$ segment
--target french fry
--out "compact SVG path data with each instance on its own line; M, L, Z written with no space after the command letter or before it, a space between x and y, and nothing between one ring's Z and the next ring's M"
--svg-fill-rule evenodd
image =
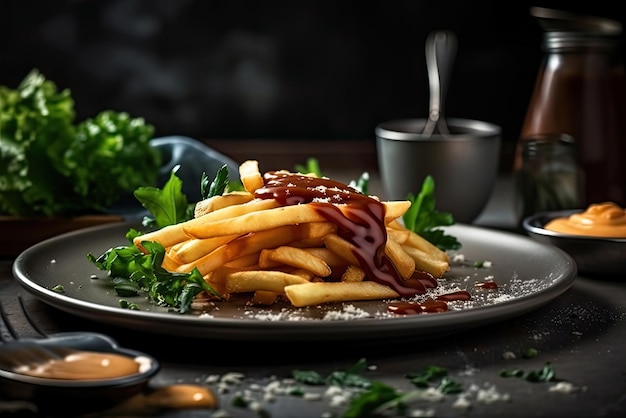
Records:
M403 229L398 229L387 227L386 230L387 231L388 239L391 239L396 242L400 244L403 244L409 239L410 235L410 231L406 229L402 230Z
M260 290L256 290L250 302L254 305L270 305L274 304L277 300L280 294L276 292Z
M385 253L391 260L400 276L405 279L409 278L415 271L415 260L404 250L402 246L391 239L387 239L385 247Z
M445 262L449 262L449 257L447 253L443 251L427 240L418 234L414 232L407 229L396 220L388 224L389 227L395 229L408 231L409 235L408 239L403 243L419 249L432 256L441 260Z
M315 305L331 302L384 299L389 298L398 298L399 294L389 287L373 281L363 281L359 282L325 282L294 284L286 286L284 289L285 294L293 306L300 307Z
M333 269L343 270L349 266L348 262L343 258L336 253L324 247L311 247L307 248L304 248L304 250L322 259L328 265Z
M366 274L364 270L360 267L355 265L348 265L344 271L341 277L341 282L358 282L362 281L366 278Z
M171 251L168 253L170 257L178 262L178 264L183 264L190 263L213 251L219 247L227 243L238 236L236 235L232 235L228 236L222 236L203 239L192 239L175 245L171 247Z
M282 265L280 262L274 260L270 257L271 253L274 249L262 249L259 254L258 262L259 268L263 269L267 269L276 268Z
M247 269L260 268L259 263L260 252L252 252L254 253L247 254L243 256L233 259L227 262L224 266L227 267L243 269L245 268Z
M329 234L324 237L324 243L327 248L345 260L350 264L359 265L359 261L354 254L354 245L348 241L342 238L336 234Z
M182 265L175 270L178 272L188 272L197 267L201 273L203 275L237 258L253 253L259 252L266 248L273 248L287 244L291 241L302 239L310 236L312 230L318 230L319 225L305 224L300 225L287 225L246 234L232 240L227 244L223 245L210 253L193 262Z
M301 269L295 268L297 269L289 269L287 272L291 274L297 275L307 280L308 281L315 281L324 280L319 276L315 275L314 273L309 270L305 269Z
M189 235L184 231L185 227L196 228L202 228L202 224L224 220L227 222L232 219L235 219L245 214L258 211L265 209L274 208L279 206L279 202L271 199L256 199L244 204L229 206L209 213L198 218L192 219L186 222L167 226L162 228L139 236L133 239L133 243L142 251L147 252L141 245L141 241L155 241L167 248L192 238L209 238L212 236L218 236L205 233L204 237L196 237ZM227 234L217 234L222 236Z
M196 219L199 220L206 220L206 222L191 224L187 223L183 225L183 230L190 236L198 238L208 238L214 236L218 236L256 232L289 225L294 225L306 223L323 222L327 220L315 210L313 206L307 205L294 205L292 206L281 206L270 209L253 211L236 217L214 221L206 219L210 214Z
M261 291L269 291L277 293L284 293L284 287L294 284L310 283L300 276L279 271L252 270L254 271L239 271L228 274L226 278L225 288L227 293L241 293Z
M194 217L197 218L208 213L230 206L246 203L254 199L254 195L247 191L233 191L221 195L217 195L197 202L194 209Z
M250 293L252 304L269 305L283 299L298 307L334 302L395 298L400 296L393 288L368 279L366 270L374 267L360 264L355 245L343 237L346 220L340 218L344 215L348 220L361 215L368 221L369 214L356 212L350 203L333 204L336 211L320 210L319 202L282 205L278 200L254 198L254 192L265 184L256 160L249 160L240 165L239 172L245 191L229 192L196 203L194 219L136 237L134 242L142 251L146 251L140 244L144 241L157 241L167 249L162 267L174 272L187 273L197 268L207 282L226 300L237 293ZM401 278L409 279L417 269L425 271L440 278L449 268L448 254L398 222L411 205L410 201L381 201L376 197L370 196L383 205L384 213L380 213L388 237L384 245L385 254ZM286 169L276 173L290 174Z
M388 201L383 203L385 207L385 223L388 224L396 220L404 215L411 205L411 201Z
M388 224L395 221L402 216L409 208L412 202L408 201L384 201L380 203L384 206L385 211L384 218L384 223ZM348 205L338 204L337 207L344 212L348 210Z
M253 193L259 188L264 186L263 178L259 170L258 165L258 161L254 160L248 160L239 165L239 175L245 190L251 193Z
M299 248L287 246L281 246L277 248L269 250L264 250L260 253L266 252L270 260L282 264L310 271L318 276L325 277L331 275L331 268L324 260L304 250Z
M185 233L182 227L182 224L176 224L163 227L163 228L140 235L133 239L133 243L137 248L145 253L149 252L141 245L141 242L146 241L151 242L155 241L160 243L163 247L167 248L190 239L191 237Z
M431 274L435 277L441 277L445 272L449 270L449 263L431 255L418 248L406 245L403 246L404 251L414 259L415 263L415 270L425 271Z

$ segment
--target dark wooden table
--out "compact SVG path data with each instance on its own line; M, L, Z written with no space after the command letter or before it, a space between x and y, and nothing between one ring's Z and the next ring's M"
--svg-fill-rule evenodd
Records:
M0 298L17 330L26 332L28 326L20 313L16 295L22 294L31 315L46 332L84 330L106 332L125 346L149 352L162 362L162 369L152 381L153 387L183 382L207 385L218 393L222 410L227 411L231 417L257 417L261 414L230 404L238 391L249 390L271 417L339 417L346 408L332 406L322 387L306 390L322 394L321 399L311 400L304 396L278 395L272 400L264 399L261 388L274 379L289 378L294 369L314 370L325 376L334 371L347 370L363 357L371 367L363 373L369 379L382 382L404 391L415 388L405 376L434 364L447 369L450 377L462 385L470 407L456 407L459 395L448 395L437 401L423 400L411 405L408 412L418 410L429 416L448 417L622 417L626 412L626 362L622 359L626 343L626 288L622 278L604 279L579 276L570 290L542 308L516 318L434 339L382 341L378 340L356 344L319 341L311 343L247 343L164 336L147 330L143 332L124 329L70 315L47 305L27 293L16 283L11 271L13 259L0 260ZM510 205L511 180L504 176L498 183L492 200L477 222L477 226L502 229L515 228ZM501 377L501 370L539 370L549 362L558 378L571 383L573 390L568 392L554 390L555 382L532 383L521 378ZM158 415L164 417L199 417L224 416L214 410L170 410ZM232 372L240 373L243 380L230 386L230 391L221 393L211 377L225 375ZM346 166L328 166L339 178L359 175L360 165L351 163ZM539 351L535 358L522 358L522 353L531 348ZM0 415L7 414L8 403L0 401Z

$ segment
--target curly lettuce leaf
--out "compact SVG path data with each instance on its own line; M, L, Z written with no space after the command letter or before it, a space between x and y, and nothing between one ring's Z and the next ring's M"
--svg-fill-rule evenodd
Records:
M133 192L137 187L156 184L161 158L157 150L149 144L155 129L142 118L132 118L124 112L103 111L94 118L87 119L77 126L75 137L59 162L57 167L60 172L68 177L73 184L75 195L80 197L79 204L83 207L96 210L105 210L117 202L121 195Z
M56 85L35 69L28 74L15 90L0 85L0 214L15 216L72 216L87 213L100 213L106 211L123 196L131 194L137 187L156 183L161 155L150 144L154 129L141 118L131 119L128 114L106 111L79 124L75 124L74 102L68 89L58 91Z
M40 213L46 215L52 215L63 210L63 204L58 197L72 193L72 185L65 176L56 169L55 162L61 160L64 150L68 148L75 135L74 120L74 103L68 90L58 91L56 85L35 70L28 74L15 90L0 85L0 214L17 215L28 215Z

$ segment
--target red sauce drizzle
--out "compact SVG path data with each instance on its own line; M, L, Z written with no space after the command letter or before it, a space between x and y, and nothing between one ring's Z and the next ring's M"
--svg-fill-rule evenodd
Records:
M479 288L493 290L498 289L498 284L493 281L489 280L491 281L480 282L476 282L474 285L474 287Z
M436 300L429 298L422 303L401 301L397 302L393 302L388 305L388 311L396 314L405 315L410 315L426 313L439 313L448 311L448 304L444 301Z
M310 203L314 205L318 213L339 226L339 235L355 246L354 254L361 266L372 280L390 287L403 297L408 297L426 292L424 281L431 283L428 279L427 273L403 280L388 257L384 253L387 236L384 220L385 209L383 204L351 187L331 179L314 177L282 171L271 171L264 174L264 187L255 190L255 197L263 199L275 199L283 205L292 205ZM343 211L334 204L348 204Z

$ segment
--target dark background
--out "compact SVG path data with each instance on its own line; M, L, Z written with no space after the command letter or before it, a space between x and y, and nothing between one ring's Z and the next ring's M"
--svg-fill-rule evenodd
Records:
M177 134L200 138L282 138L372 140L375 124L391 118L427 116L429 96L424 50L425 39L432 30L449 29L458 35L458 52L453 69L446 109L447 116L485 120L503 126L505 146L516 141L541 59L541 30L529 13L530 6L542 6L607 17L625 22L619 1L566 2L560 1L473 1L451 0L407 1L298 1L102 0L14 1L0 0L0 83L14 88L32 68L37 68L60 88L69 88L74 96L78 121L96 115L100 110L111 109L142 117L155 126L157 136Z

